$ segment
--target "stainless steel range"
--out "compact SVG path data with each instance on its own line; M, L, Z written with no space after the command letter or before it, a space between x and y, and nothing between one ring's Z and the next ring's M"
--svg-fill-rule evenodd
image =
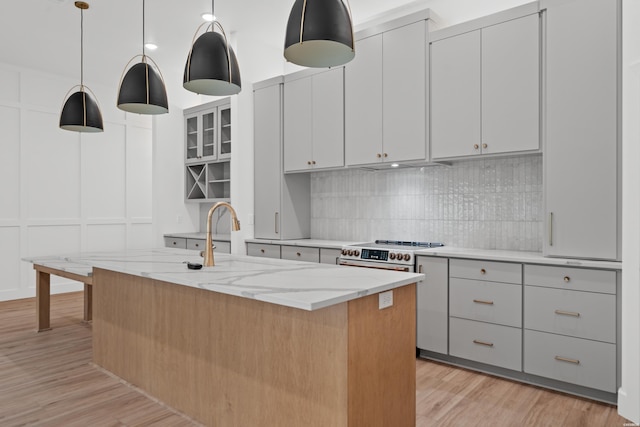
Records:
M399 271L411 272L415 272L415 251L421 249L444 246L444 243L377 240L374 242L361 245L347 246L343 246L338 262L339 265L375 268Z

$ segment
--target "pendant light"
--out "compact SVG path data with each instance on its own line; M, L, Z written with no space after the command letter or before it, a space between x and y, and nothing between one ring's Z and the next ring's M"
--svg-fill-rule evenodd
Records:
M240 72L236 56L228 41L226 34L221 24L216 20L214 15L212 23L204 23L199 26L195 33L185 66L183 81L183 88L195 93L216 96L222 96L235 95L241 91L241 81ZM208 25L204 34L195 39L198 33L204 25ZM214 1L212 0L212 17L214 14ZM215 32L215 26L219 27L220 33Z
M63 106L60 117L59 126L61 129L79 132L103 132L103 122L101 113L94 94L89 88L84 85L83 74L83 11L90 7L87 3L80 1L76 1L75 6L80 9L81 17L81 61L81 83L71 88L67 93L65 97L66 100ZM79 90L68 96L72 91L79 87Z
M134 59L141 57L141 61L130 68L121 78L118 94L117 107L122 110L133 113L153 115L158 114L168 113L168 103L166 89L163 77L155 61L145 54L145 0L143 0L142 23L142 55L136 55L125 65L125 71Z
M352 60L355 56L354 34L350 8L347 1L346 5L343 0L295 0L291 10L286 30L284 55L287 61L300 65L310 67L329 67L342 65Z

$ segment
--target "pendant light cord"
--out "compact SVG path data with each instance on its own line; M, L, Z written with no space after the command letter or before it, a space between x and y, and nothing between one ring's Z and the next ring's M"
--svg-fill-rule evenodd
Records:
M215 20L214 5L215 0L212 0L212 19Z
M81 68L81 87L82 91L84 87L83 80L83 9L79 9L81 10L81 53L80 57L81 63L80 70Z
M142 39L143 55L143 59L144 61L145 53L145 0L143 0L143 6L142 33Z

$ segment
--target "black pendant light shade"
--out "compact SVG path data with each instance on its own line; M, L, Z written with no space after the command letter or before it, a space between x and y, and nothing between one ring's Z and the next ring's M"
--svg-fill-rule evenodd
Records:
M241 91L241 81L240 72L236 56L224 35L213 31L208 31L197 38L190 51L186 62L183 80L183 87L188 90L200 94L219 96L225 96L237 94Z
M79 132L89 132L94 133L103 131L103 121L100 109L96 100L89 88L84 85L83 80L83 11L89 8L87 2L77 1L73 4L81 11L81 56L81 84L73 87L68 91L60 116L59 127L64 130ZM80 89L68 96L76 88Z
M118 94L117 107L122 110L128 112L141 114L154 115L168 113L168 103L165 83L163 78L156 63L149 57L145 53L144 47L145 43L145 1L143 0L142 19L142 55L137 55L128 62L125 69L139 56L141 57L141 61L132 66L121 78Z
M61 129L79 132L103 132L103 121L101 113L96 100L88 93L82 89L76 92L67 98L61 113L59 125Z
M355 56L354 36L351 16L348 6L341 0L295 0L288 21L285 37L284 55L287 60L296 64L309 67L328 67L342 65L352 60Z
M130 68L122 79L120 86L117 103L118 108L125 111L134 113L150 115L168 113L168 103L166 89L162 78L156 69L146 62L146 57L143 61L136 64Z

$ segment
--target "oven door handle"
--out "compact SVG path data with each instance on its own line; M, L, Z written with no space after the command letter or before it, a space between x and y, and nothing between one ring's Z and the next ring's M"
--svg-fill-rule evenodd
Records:
M340 262L340 265L345 266L357 267L364 268L371 268L375 269L388 270L404 272L408 272L410 271L410 267L390 267L380 266L366 265L362 265L345 262Z

